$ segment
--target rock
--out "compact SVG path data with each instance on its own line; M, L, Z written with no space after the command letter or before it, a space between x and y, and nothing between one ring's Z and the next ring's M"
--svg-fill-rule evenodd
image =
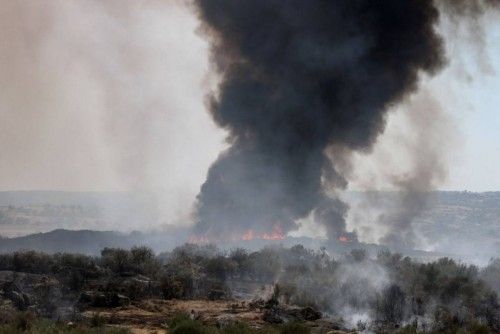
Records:
M301 309L300 313L302 320L310 321L314 321L322 318L322 313L316 310L311 307L305 307Z
M93 302L93 296L92 292L85 291L81 293L79 298L78 303L85 304L89 304Z
M269 309L274 308L279 306L279 303L277 298L273 296L265 302L264 307L264 308Z
M54 318L60 321L68 321L73 320L76 316L76 312L73 306L61 306L57 307L56 311L54 313L53 318Z
M29 306L30 305L32 304L29 296L25 293L22 294L22 295L25 305Z
M7 298L8 298L12 301L16 308L22 311L25 311L29 305L26 305L25 300L22 293L21 293L14 291L7 296Z
M130 298L122 294L114 292L102 293L104 292L87 292L89 291L80 293L79 304L85 304L90 305L93 307L107 307L112 308L126 306L130 305Z
M222 299L226 297L226 292L223 290L217 289L213 289L209 291L207 296L209 300L218 300Z
M221 315L216 318L216 323L218 328L222 328L226 327L235 323L235 317L230 315Z
M263 320L269 323L275 324L279 324L284 323L285 319L281 313L281 310L277 307L271 307L273 308L268 308L264 310L263 316Z
M288 307L280 305L276 305L265 309L263 316L263 320L270 323L281 323L291 321L315 321L321 319L322 313L316 310L311 307L297 308L299 307Z
M4 282L0 288L4 297L10 300L17 309L21 311L25 311L30 305L30 300L27 294L23 293L17 284L13 282Z
M119 307L128 306L130 303L130 299L126 296L120 294L114 293L113 293L108 296L108 306L111 307Z
M265 302L262 298L258 298L260 299L253 300L248 303L248 306L252 309L261 309L265 307Z
M97 293L93 295L91 305L95 307L107 307L108 305L108 301L105 294L103 293Z

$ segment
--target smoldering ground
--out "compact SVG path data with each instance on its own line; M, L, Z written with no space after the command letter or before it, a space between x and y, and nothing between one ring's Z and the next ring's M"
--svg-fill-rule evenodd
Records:
M420 78L426 74L432 76L446 65L443 37L435 30L441 14L467 18L479 16L485 7L497 3L478 1L472 6L465 2L449 2L438 5L432 1L311 1L305 2L200 0L193 3L202 23L202 30L212 44L212 65L221 78L220 86L209 96L208 105L214 121L229 132L230 148L223 152L212 166L198 196L197 219L197 233L212 235L248 230L267 231L278 225L285 231L296 229L298 219L306 217L314 210L325 212L325 202L330 213L315 215L325 227L330 238L346 233L346 204L327 195L347 186L348 177L334 164L355 152L367 152L372 149L378 137L384 130L389 107L396 105L418 89ZM405 192L400 213L390 218L397 220L387 240L403 229L405 236L394 243L411 243L411 218L425 203L424 194L436 185L435 176L442 173L440 165L432 172L433 154L424 172L419 168L399 183ZM328 158L324 150L335 145L341 154Z

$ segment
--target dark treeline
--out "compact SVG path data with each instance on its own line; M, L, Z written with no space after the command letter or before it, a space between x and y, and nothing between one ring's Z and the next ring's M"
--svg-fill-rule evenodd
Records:
M402 255L383 251L375 258L371 258L362 250L357 250L338 258L333 258L323 249L315 251L299 245L290 248L270 247L253 252L242 249L223 251L212 245L199 245L187 244L170 252L156 255L148 248L136 247L129 250L114 248L106 248L96 257L73 254L46 254L33 251L24 251L0 255L0 270L49 276L58 281L59 297L49 297L53 303L63 303L82 299L81 292L92 290L102 293L118 293L133 301L145 298L183 299L204 298L231 298L243 285L270 287L270 293L258 288L253 297L281 304L313 307L328 315L345 318L346 322L361 328L404 328L408 331L419 332L454 333L461 329L481 328L481 333L500 332L500 307L497 293L500 288L500 261L491 261L490 265L482 269L446 258L428 263L420 263Z

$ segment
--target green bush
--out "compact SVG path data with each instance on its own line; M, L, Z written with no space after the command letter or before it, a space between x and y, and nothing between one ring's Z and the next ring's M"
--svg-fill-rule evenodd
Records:
M95 328L99 328L103 327L106 323L106 320L98 313L94 313L91 318L90 321L90 327Z
M107 327L91 328L83 326L71 326L46 320L37 320L32 322L31 322L28 328L18 328L19 323L14 323L7 325L0 325L0 334L131 334L129 330L119 328Z
M172 318L168 321L168 326L173 329L182 323L189 321L191 321L190 315L187 313L178 313Z
M306 326L301 323L294 322L283 325L280 330L280 334L310 334L311 330Z
M492 333L487 326L479 324L472 324L469 329L470 334L488 334Z
M256 332L257 331L251 328L246 324L239 322L231 324L225 327L221 330L221 334L252 334Z
M190 320L185 320L180 322L172 329L171 334L208 334L210 333L209 329L205 327L196 321Z
M33 322L35 321L35 317L32 313L28 312L20 312L22 313L18 313L14 320L14 324L16 329L20 331L27 331L32 328Z

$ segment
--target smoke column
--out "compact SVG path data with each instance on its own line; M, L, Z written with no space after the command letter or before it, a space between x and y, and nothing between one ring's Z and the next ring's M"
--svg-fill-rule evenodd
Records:
M219 89L210 99L210 110L216 122L229 131L231 146L212 166L198 199L199 230L210 233L246 229L267 230L276 223L286 231L296 227L295 220L305 216L325 202L321 176L341 178L323 152L331 144L342 145L351 150L367 150L383 130L385 109L416 88L420 71L433 72L443 64L442 44L433 27L439 15L431 1L307 1L262 1L204 0L196 2L206 33L211 37L214 63L222 79ZM321 219L330 235L337 233L336 226L343 227L344 208L334 198L332 209L339 213L324 215L334 219Z
M324 225L330 239L345 233L345 217L348 207L338 199L326 196L325 185L341 188L347 184L345 177L334 168L337 157L329 158L324 152L331 147L339 148L339 159L353 151L368 151L384 129L387 109L416 90L421 73L434 74L445 64L443 41L434 29L440 13L431 0L400 1L346 0L331 1L323 0L300 1L256 0L195 0L195 7L202 22L202 29L211 42L213 66L221 79L218 89L209 96L208 103L211 115L217 124L228 131L230 146L212 166L198 196L197 219L197 233L214 236L252 229L263 233L278 226L285 232L297 228L295 221L313 212L317 221ZM454 7L450 1L444 7Z

